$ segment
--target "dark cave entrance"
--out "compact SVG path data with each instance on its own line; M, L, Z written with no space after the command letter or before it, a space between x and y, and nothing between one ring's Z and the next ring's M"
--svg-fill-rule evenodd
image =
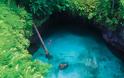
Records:
M87 19L79 16L75 16L67 13L68 12L60 12L62 13L56 12L58 13L55 13L52 15L50 17L43 25L38 27L38 29L40 33L44 40L48 37L53 33L56 33L57 31L66 30L79 35L83 33L85 30L85 32L89 32L93 34L95 36L97 36L103 40L102 38L101 31L96 28L95 27L96 23L95 25L92 21L90 21ZM30 39L31 44L30 45L28 49L31 54L33 54L40 46L39 42L40 42L38 37L37 36L35 31L34 30L33 28L33 35Z
M69 31L76 34L81 35L85 32L85 33L89 33L96 37L96 40L101 41L103 41L106 45L111 51L113 54L122 60L124 60L124 53L120 51L119 53L118 50L119 49L114 48L110 45L107 43L106 42L103 38L102 33L103 31L98 28L99 26L100 28L100 25L95 23L91 20L89 20L86 18L84 18L80 16L75 16L66 12L59 12L55 13L52 15L50 17L44 24L43 22L43 25L38 27L38 29L40 33L43 38L44 41L46 39L54 33L58 32L56 31L66 30L64 31ZM38 50L39 47L41 47L40 41L35 31L34 30L33 28L33 34L29 40L30 40L30 45L28 49L30 53L30 54L34 54L34 52Z
M40 42L38 36L37 36L35 31L33 29L33 33L34 33L30 40L31 44L29 48L29 50L33 57L33 59L37 59L50 64L53 66L47 78L58 78L61 76L57 75L59 74L64 77L61 77L63 78L76 78L71 74L76 73L77 77L78 78L82 78L84 75L81 74L86 72L84 71L86 70L90 73L85 75L87 76L84 78L88 78L89 75L93 75L93 77L100 78L104 78L106 75L103 74L107 74L110 72L110 78L113 78L114 76L112 71L119 74L120 73L123 74L123 68L121 70L117 67L121 66L123 67L123 63L116 57L115 56L115 55L121 58L113 51L105 47L109 47L104 40L102 36L102 31L97 28L96 29L96 24L93 23L93 22L79 16L74 16L65 12L61 12L63 13L54 13L54 14L50 16L49 20L46 21L42 26L38 27L38 29L44 41L45 41L49 51L54 57L50 61L45 58L44 57L42 51L40 47ZM81 36L78 38L75 38L72 36L67 37L67 35L65 39L60 39L61 40L56 39L57 37L52 38L55 39L53 42L51 46L48 46L48 45L46 40L53 37L53 33L55 36L57 32L61 32L59 31L67 31L77 36ZM88 38L86 39L84 38L86 41L86 43L83 47L88 44L88 50L90 50L91 51L83 50L82 52L82 45L83 43L80 43L80 38L82 36L84 36ZM58 70L58 66L64 63L68 64L68 66L66 69L62 70L64 72L60 72L60 70ZM97 45L98 42L97 48L93 46L96 44L92 43L92 37L93 37L93 41L95 40ZM104 75L100 75L99 77L99 73L97 72L100 72ZM69 42L70 45L65 45L65 44ZM80 48L75 48L78 45L78 43ZM51 77L51 75L55 75L55 77ZM59 37L63 36L64 37L63 35L58 35ZM73 37L69 40L68 39L69 37ZM75 50L72 53L71 49L72 47L72 50ZM89 66L87 66L87 62L88 62ZM122 75L118 77L123 77L123 75ZM89 61L87 61L87 59L91 60ZM105 69L103 66L103 65L106 67ZM74 46L72 46L73 44L74 41ZM75 39L73 42L73 38ZM96 51L98 48L98 52ZM119 71L121 72L118 73L118 70ZM69 77L65 77L66 75ZM89 41L87 41L87 40L89 39ZM63 40L64 40L66 41L64 42ZM105 43L105 45L102 44ZM70 48L69 46L71 46L71 48ZM116 71L113 70L115 70L116 67ZM88 36L92 36L90 37ZM79 43L78 41L79 39ZM91 40L91 44L90 42ZM107 71L108 69L109 71ZM68 47L65 47L66 46ZM91 49L92 48L94 49Z

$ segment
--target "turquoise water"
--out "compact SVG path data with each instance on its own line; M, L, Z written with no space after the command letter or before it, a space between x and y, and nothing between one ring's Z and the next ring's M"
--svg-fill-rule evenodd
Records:
M112 53L107 47L105 43L103 41L96 37L92 34L88 33L80 35L70 32L64 31L60 31L55 33L54 33L45 40L45 44L47 45L47 49L48 47L50 54L54 57L50 60L47 60L44 55L44 54L41 47L37 51L33 56L34 59L37 59L47 63L52 64L52 69L51 67L49 74L45 77L48 78L124 78L124 66L122 62L115 56ZM67 68L63 70L59 70L58 67L60 63L62 63L64 62L69 64L68 68Z

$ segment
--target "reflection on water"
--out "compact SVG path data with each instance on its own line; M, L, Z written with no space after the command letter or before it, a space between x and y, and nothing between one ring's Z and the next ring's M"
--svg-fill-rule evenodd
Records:
M33 56L34 59L38 59L45 62L52 64L53 66L50 71L46 78L124 78L124 70L122 62L117 58L113 55L103 42L93 37L92 34L84 35L84 36L73 34L69 32L60 32L56 33L46 39L45 42L48 48L50 53L53 55L53 59L49 60L47 60L43 55L42 57L43 52L41 48L39 48L35 54ZM58 67L60 63L62 63L65 62L69 64L68 68L60 71Z

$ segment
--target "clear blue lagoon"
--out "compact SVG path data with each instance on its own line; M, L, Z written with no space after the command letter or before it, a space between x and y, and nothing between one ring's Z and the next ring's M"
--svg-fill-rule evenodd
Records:
M121 60L120 60L114 55L112 53L107 46L103 40L91 33L85 32L80 34L76 34L68 31L58 31L54 33L53 33L44 40L46 45L49 50L50 54L54 57L50 60L46 59L43 51L42 48L39 48L35 54L33 55L33 59L37 59L50 64L52 65L52 68L50 70L50 71L46 77L47 78L124 78L124 66ZM69 67L63 70L59 70L58 66L59 66L60 63L68 63Z

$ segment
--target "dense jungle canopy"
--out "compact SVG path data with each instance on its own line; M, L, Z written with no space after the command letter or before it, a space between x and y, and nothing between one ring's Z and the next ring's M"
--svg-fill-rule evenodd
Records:
M32 34L32 23L36 23L37 25L41 24L44 19L49 18L49 16L57 12L66 12L75 16L80 16L86 19L91 20L98 24L106 26L109 29L113 31L117 29L119 27L123 27L124 25L124 0L0 0L0 78L43 78L44 75L47 74L48 70L51 66L52 65L46 64L37 60L32 60L32 55L30 54L29 53L27 49L29 47L30 43L28 39Z

